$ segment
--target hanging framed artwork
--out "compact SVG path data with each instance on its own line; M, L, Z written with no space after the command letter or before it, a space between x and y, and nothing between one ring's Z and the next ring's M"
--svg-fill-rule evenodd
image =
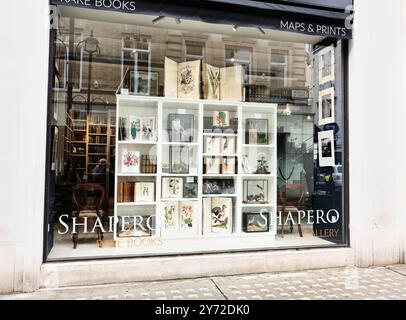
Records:
M326 83L335 81L335 49L333 46L329 46L319 52L319 84L321 85Z
M334 136L334 132L335 131L331 130L329 131L319 132L318 134L319 156L319 165L320 167L324 167L335 166L335 153Z
M332 123L335 123L335 91L334 87L332 87L319 92L319 125L324 125Z

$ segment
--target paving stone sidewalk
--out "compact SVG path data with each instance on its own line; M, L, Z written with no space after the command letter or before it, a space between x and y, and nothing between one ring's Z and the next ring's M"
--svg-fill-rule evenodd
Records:
M0 296L0 300L8 299L23 300L149 300L344 300L406 300L406 266L400 266L382 267L363 269L353 267L297 272L250 275L242 276L217 277L189 280L151 282L72 288L53 290L41 290L32 294L25 294Z

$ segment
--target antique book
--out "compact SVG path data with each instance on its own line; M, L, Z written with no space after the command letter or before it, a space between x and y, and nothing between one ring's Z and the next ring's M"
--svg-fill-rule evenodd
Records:
M157 140L157 135L156 130L157 132L156 123L156 118L154 117L146 117L141 119L141 125L142 141L149 142L156 142Z
M236 172L236 158L234 157L224 157L222 161L222 174L235 174Z
M166 57L165 58L165 97L175 98L194 99L200 99L200 76L201 62L200 60L192 61L188 62L178 63Z
M182 201L178 202L166 202L163 207L163 234L169 236L173 236L181 234L192 234L196 232L196 226L195 221L197 214L196 202L190 201Z
M220 154L234 154L235 152L235 138L233 137L222 137L221 142Z
M138 182L136 183L135 184L135 191L134 202L148 202L150 203L155 202L155 183L153 182Z
M216 155L220 153L220 149L221 139L220 137L205 137L204 143L205 141L205 147L204 152L205 154L214 155L212 154Z
M124 182L123 193L123 202L126 203L130 203L134 202L134 197L135 183L133 182Z
M214 198L203 198L203 213L204 217L203 222L203 230L204 234L217 233L232 233L233 213L233 208L232 199L230 198L212 197Z
M243 68L240 64L240 66L234 66L220 69L220 86L221 100L230 101L243 101Z
M125 182L120 182L118 186L117 193L117 202L119 203L123 203L124 201L124 188Z
M206 173L207 174L220 174L221 168L221 158L215 157L205 157Z
M204 77L203 75L204 82L204 99L215 100L238 101L243 101L243 66L236 66L219 68L212 66L208 64L204 64Z

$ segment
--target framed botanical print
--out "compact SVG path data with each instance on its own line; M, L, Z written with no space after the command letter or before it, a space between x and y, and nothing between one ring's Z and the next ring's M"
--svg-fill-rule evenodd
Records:
M194 122L194 115L190 114L168 114L168 124L169 142L181 142L190 143L194 142L194 129L195 131Z
M335 91L334 87L332 87L327 89L319 92L319 125L324 125L332 123L336 122L335 121Z
M265 233L270 231L269 220L270 222L270 215L268 211L264 210L259 213L243 213L243 232L248 233Z
M214 111L213 118L213 127L216 128L223 128L230 127L230 116L228 111Z
M136 173L140 173L140 166L141 156L139 151L123 150L122 157L122 173L131 173L129 174Z
M170 235L177 234L179 230L179 206L178 202L165 202L163 206L163 234L168 235Z
M189 159L190 161L189 147L185 146L170 146L170 173L175 174L188 174L189 172Z
M195 215L197 214L196 209L196 202L185 202L181 201L179 207L179 213L180 227L180 231L179 229L180 234L189 234L194 233L195 229L196 229L195 220Z
M142 128L142 119L139 117L135 116L131 116L129 117L130 125L130 129L129 131L131 140L136 140L140 141L142 140L142 136L141 132Z
M170 178L163 178L162 183L162 198L165 199L179 199L183 198L183 178L172 177Z
M231 198L211 198L211 231L214 233L232 233L232 228L233 206Z
M269 141L268 132L268 120L266 119L247 119L246 122L246 144L257 145L268 145Z
M243 199L244 203L251 204L268 204L268 180L244 180L244 189L243 193L244 195Z

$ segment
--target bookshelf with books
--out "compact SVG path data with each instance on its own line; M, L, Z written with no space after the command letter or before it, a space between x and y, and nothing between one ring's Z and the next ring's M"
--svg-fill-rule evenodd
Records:
M171 98L117 95L116 179L115 216L119 218L126 214L137 215L147 210L154 222L154 230L150 236L163 238L169 246L177 244L181 253L185 245L195 245L210 250L216 247L216 238L224 239L218 247L234 246L238 239L244 239L250 247L263 247L264 243L273 243L276 235L276 130L277 105L213 100L195 100ZM137 201L137 186L155 191L148 201ZM130 234L120 233L120 226L116 224L115 239L138 237ZM184 245L177 241L182 239L189 239Z

